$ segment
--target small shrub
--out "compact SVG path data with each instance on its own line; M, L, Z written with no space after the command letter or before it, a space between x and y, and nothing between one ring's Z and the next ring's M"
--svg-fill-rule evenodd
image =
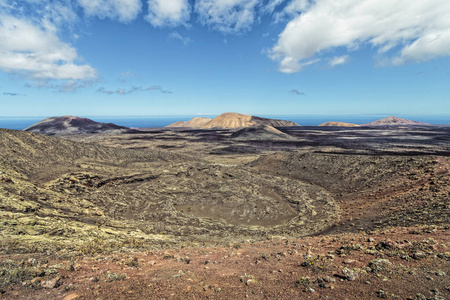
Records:
M315 256L311 255L305 255L304 260L301 264L301 266L311 268L311 270L316 271L326 271L327 269L328 263L328 259L324 256L319 255Z
M18 284L22 282L33 278L36 276L37 272L35 268L26 267L15 262L11 261L7 261L0 264L0 286L5 286L11 284Z
M125 280L127 277L127 275L123 273L120 273L110 272L108 270L107 275L107 280L110 281L116 281Z
M303 288L305 292L315 291L314 290L311 286L312 285L312 281L308 278L310 277L303 276L299 281L298 279L295 283L295 287L296 286L300 288Z
M129 266L130 267L140 268L138 267L140 266L137 258L135 257L133 258L131 258L125 261L125 265Z

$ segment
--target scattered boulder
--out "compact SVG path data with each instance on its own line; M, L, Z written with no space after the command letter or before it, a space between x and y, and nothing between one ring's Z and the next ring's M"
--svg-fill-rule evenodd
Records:
M344 268L342 271L343 274L346 280L350 281L354 281L355 280L358 278L358 273L348 268Z
M71 293L73 294L70 294L63 298L63 300L72 300L77 299L81 296L75 293Z
M368 265L372 272L376 272L380 271L385 270L392 264L389 260L385 259L382 259L378 258L371 261L370 261Z
M41 284L41 286L44 288L53 289L51 288L56 288L61 285L60 279L61 279L60 277L56 277L54 278L46 281L42 281Z

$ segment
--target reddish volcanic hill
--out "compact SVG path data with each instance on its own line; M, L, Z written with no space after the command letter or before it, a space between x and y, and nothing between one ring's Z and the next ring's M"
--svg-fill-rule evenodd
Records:
M97 122L87 118L83 118L72 116L63 116L61 117L53 117L47 118L43 120L24 129L26 131L48 135L59 135L80 134L103 133L121 133L129 131L129 128L121 126L116 125L112 123L103 123Z
M430 125L430 124L401 118L391 116L389 117L385 118L369 123L363 125L365 126L383 126L402 125Z
M288 127L295 126L300 126L293 122L289 121L273 119L259 117L247 115L236 113L223 113L215 118L206 122L204 122L206 118L195 118L189 121L185 122L177 122L166 127L188 127L206 129L227 129L242 128L256 126ZM194 119L202 119L200 123ZM196 126L192 126L193 123Z

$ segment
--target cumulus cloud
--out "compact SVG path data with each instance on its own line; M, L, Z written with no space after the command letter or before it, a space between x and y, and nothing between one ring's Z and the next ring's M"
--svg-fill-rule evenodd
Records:
M164 26L173 27L185 24L189 20L191 8L189 4L188 0L148 0L148 8L149 12L147 16L146 15L146 20L156 27L162 27Z
M92 16L96 16L102 19L106 18L115 19L123 23L127 23L133 20L138 16L141 11L142 5L141 0L78 0L78 4L84 9L86 15Z
M186 46L193 41L188 37L185 37L180 34L177 32L172 32L169 36L170 39L173 39L181 41L185 46Z
M293 90L289 91L289 93L297 95L307 95L303 92L301 92L296 89L291 89Z
M214 29L226 34L243 32L251 29L257 18L256 15L256 7L261 4L259 0L198 0L195 4L195 10L198 14L199 20L203 25L207 25Z
M168 90L164 90L161 86L150 86L145 88L143 87L131 87L131 88L127 90L120 88L116 90L108 90L103 87L101 87L95 92L100 93L101 93L109 95L115 95L113 94L122 95L126 95L141 91L159 91L162 93L171 94L172 92Z
M304 11L309 7L310 3L308 0L292 0L291 2L284 7L281 11L274 14L274 18L276 23L290 19L295 16L299 15L302 11Z
M14 74L39 82L39 85L44 85L49 80L56 80L71 81L76 80L87 81L94 80L97 76L97 71L88 64L77 64L80 59L75 48L66 43L62 42L57 36L55 26L45 20L37 22L4 14L0 14L0 69L7 73Z
M450 19L448 15L450 8L450 1L433 0L421 1L397 0L317 0L306 4L301 8L302 1L295 1L290 4L299 3L301 12L289 22L279 37L277 44L270 50L270 57L280 63L279 71L288 73L297 72L307 65L313 63L337 47L344 47L351 51L368 44L377 50L380 57L384 56L390 64L399 65L409 61L414 62L426 61L438 57L450 55Z
M350 56L349 55L345 55L343 56L336 56L332 58L329 60L329 64L331 67L335 67L335 66L344 64L348 62L350 58Z

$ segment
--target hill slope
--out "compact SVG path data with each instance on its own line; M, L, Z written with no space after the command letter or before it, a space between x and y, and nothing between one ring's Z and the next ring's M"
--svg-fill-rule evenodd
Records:
M363 125L368 126L383 126L402 125L430 125L430 124L401 118L391 116L369 123Z
M24 129L26 131L48 135L60 135L79 134L102 133L120 133L127 132L129 128L121 126L116 125L112 123L103 123L97 122L87 118L83 118L72 116L63 116L61 117L53 117L47 118L43 120Z
M200 127L203 129L211 129L215 128L226 129L241 128L255 126L262 126L283 127L300 126L294 122L274 119L264 118L236 113L223 113L202 126Z
M271 126L263 126L247 127L239 130L235 132L230 136L233 138L253 140L272 140L285 139L289 139L292 137L287 134Z
M167 126L165 127L173 128L180 127L195 128L199 128L211 120L210 118L200 117L196 117L188 121L179 121L174 123Z

